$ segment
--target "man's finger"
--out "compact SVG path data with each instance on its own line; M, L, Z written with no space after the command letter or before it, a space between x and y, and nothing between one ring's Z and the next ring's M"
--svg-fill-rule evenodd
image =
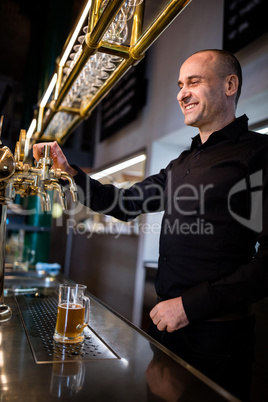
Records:
M160 320L158 324L157 325L158 330L160 331L164 331L166 328L167 327L165 323Z

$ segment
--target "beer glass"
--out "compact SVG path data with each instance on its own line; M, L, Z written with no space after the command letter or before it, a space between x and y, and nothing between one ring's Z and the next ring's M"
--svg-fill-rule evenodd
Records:
M90 302L89 298L85 296L86 286L79 284L70 285L68 284L61 284L59 287L59 292L57 316L56 326L53 338L56 341L62 343L81 343L84 339L83 330L89 323L89 318Z
M80 361L72 361L72 364L66 363L53 363L51 382L50 386L50 390L51 394L57 397L62 400L67 400L67 399L75 396L83 387L84 382L85 378L85 368L84 364Z

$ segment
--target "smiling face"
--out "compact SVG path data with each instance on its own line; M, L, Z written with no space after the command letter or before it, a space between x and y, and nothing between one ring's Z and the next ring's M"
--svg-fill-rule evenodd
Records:
M205 140L212 132L220 129L235 119L235 103L234 101L235 91L229 92L232 85L233 76L227 76L223 74L222 69L218 61L217 55L211 51L204 51L193 55L186 60L181 68L178 83L180 90L177 97L180 106L185 118L185 124L199 128L201 137Z

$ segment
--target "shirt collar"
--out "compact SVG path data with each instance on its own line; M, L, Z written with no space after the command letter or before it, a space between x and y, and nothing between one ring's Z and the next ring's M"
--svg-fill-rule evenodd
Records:
M214 132L210 135L208 139L204 144L208 144L217 143L221 141L227 137L230 141L235 142L241 134L243 132L248 129L248 118L245 114L237 118L232 122L220 130ZM203 145L200 138L199 134L192 138L191 150L199 146Z

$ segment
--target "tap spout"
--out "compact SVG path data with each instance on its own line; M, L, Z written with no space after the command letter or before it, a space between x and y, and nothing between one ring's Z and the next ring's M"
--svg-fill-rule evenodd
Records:
M78 196L77 187L73 178L67 173L68 172L62 171L60 173L60 178L64 180L68 180L70 187L69 187L73 202L77 202L78 200ZM51 172L55 172L56 175L58 173L52 169L51 168Z
M62 187L57 181L58 180L53 179L52 178L51 183L54 189L58 192L59 196L60 203L62 207L64 210L67 209L67 205L65 195L65 193Z
M45 212L51 211L51 203L50 198L46 191L42 191L39 187L37 190L37 195L39 196L41 203L41 207L42 211L47 211Z

